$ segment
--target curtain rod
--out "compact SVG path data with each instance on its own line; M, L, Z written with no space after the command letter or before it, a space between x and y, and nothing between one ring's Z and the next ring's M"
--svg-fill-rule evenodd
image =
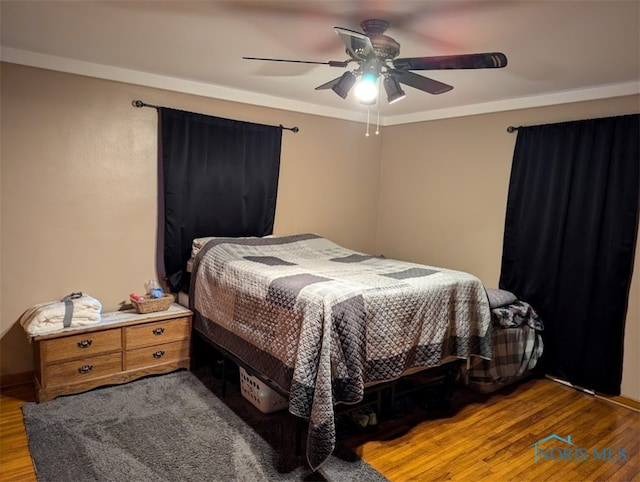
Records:
M132 105L137 108L148 107L158 109L163 107L161 106L146 103L141 100L132 100ZM289 130L295 133L299 132L299 128L297 126L291 127L284 127L281 123L278 127L282 128L284 130Z
M508 133L512 133L516 131L522 127L522 126L515 127L513 126L508 126L506 130L507 130Z

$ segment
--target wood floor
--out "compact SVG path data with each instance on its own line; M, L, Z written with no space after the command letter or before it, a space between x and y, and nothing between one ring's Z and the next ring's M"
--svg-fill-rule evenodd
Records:
M32 384L24 384L4 389L0 395L0 478L3 482L24 481L36 481L35 475L27 443L21 408L24 403L35 401L35 392Z
M373 436L369 435L355 448L362 457L392 482L457 480L462 481L596 481L640 481L640 413L547 380L531 380L490 395L482 395L461 389L455 395L452 409L447 417L419 415L423 420L403 419L393 427L388 425ZM0 481L36 481L28 449L21 409L23 403L34 400L33 387L27 384L6 389L0 394ZM571 437L572 446L555 438L539 443L537 464L535 443L553 435L565 439ZM374 440L381 437L387 440Z
M392 440L364 442L357 452L374 467L392 481L439 481L446 480L469 481L640 481L640 413L545 379L526 381L515 387L508 387L490 395L477 394L463 388L455 394L451 417L430 419L412 426L406 434ZM537 464L534 443L554 434L564 440L570 436L575 448L554 438L540 444ZM617 456L626 460L606 460Z

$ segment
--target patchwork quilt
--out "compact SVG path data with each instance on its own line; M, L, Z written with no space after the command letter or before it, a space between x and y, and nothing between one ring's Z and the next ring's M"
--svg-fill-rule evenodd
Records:
M365 385L399 378L409 368L438 366L447 358L491 357L491 316L487 296L480 280L467 273L369 255L347 249L315 234L260 238L213 238L202 247L194 259L191 279L190 306L194 313L195 329L269 381L277 390L289 395L289 412L309 421L306 455L310 466L315 469L333 452L335 445L334 404L354 404L362 400Z

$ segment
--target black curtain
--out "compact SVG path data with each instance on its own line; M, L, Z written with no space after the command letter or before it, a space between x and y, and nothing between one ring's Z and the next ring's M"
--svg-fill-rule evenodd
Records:
M517 136L508 195L500 286L528 302L538 311L545 326L543 335L545 350L540 366L545 373L564 379L575 385L614 395L620 394L622 370L624 328L638 225L640 171L640 115L622 116L520 128Z
M189 258L193 239L206 236L263 236L272 234L277 193L281 147L282 127L270 126L221 118L166 108L159 108L160 154L164 195L164 267L170 289L175 292L188 286L188 277L185 271L186 263Z

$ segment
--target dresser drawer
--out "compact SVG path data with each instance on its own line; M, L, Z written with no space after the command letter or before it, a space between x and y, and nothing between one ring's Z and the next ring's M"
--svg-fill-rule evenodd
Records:
M122 347L122 336L120 328L108 330L68 336L42 341L44 352L44 360L46 364L67 360L90 357L95 355L120 350Z
M83 392L100 386L125 383L147 375L168 373L176 370L190 367L192 311L173 303L166 311L147 313L138 313L133 310L124 310L102 314L100 324L96 326L79 327L74 329L33 337L34 367L34 383L37 402L43 402L59 396Z
M55 364L45 367L44 372L43 381L53 382L57 385L86 381L105 376L111 375L122 370L122 352L108 354Z
M188 339L175 342L151 346L125 351L124 371L153 366L159 364L163 364L185 359L189 358L190 345L190 341Z
M172 342L189 338L191 328L190 317L185 317L172 320L162 321L127 327L124 332L125 340L125 346L127 350L135 348Z

